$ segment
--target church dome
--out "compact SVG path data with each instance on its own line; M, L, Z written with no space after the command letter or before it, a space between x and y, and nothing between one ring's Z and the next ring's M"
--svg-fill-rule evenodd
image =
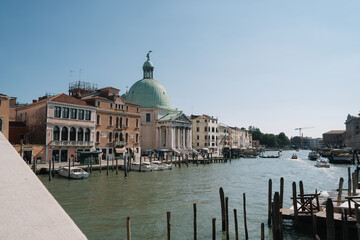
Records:
M159 82L153 79L143 79L138 81L131 87L126 95L126 101L132 102L138 104L143 108L153 108L159 106L167 108L171 108L170 98L164 86Z
M170 99L166 89L161 83L153 79L153 74L154 66L150 60L150 56L151 50L147 55L147 60L143 66L143 79L136 82L129 90L125 96L126 101L132 102L138 104L143 108L154 108L158 106L167 108L171 108Z

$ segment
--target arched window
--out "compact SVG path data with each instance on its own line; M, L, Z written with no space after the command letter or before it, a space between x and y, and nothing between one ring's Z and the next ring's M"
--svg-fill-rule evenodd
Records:
M76 141L76 131L74 127L71 127L70 130L70 141Z
M128 133L125 133L125 141L128 142Z
M109 125L112 126L113 124L113 117L111 115L109 118Z
M128 127L129 127L129 120L130 119L126 118L126 122L125 126Z
M116 117L116 128L119 128L119 117Z
M124 137L122 131L120 134L120 141L124 141Z
M140 134L136 133L136 143L140 142L139 141L139 135Z
M99 143L100 141L100 133L98 130L96 133L96 142Z
M120 128L124 127L123 126L122 116L121 118L120 116Z
M119 135L116 131L115 136L115 141L119 141Z
M53 130L53 141L59 141L60 137L60 130L58 126L55 126Z
M61 131L61 140L64 141L68 141L68 131L67 127L63 127Z
M83 139L84 133L82 128L79 128L78 131L78 141L83 141Z
M100 125L100 115L97 115L97 117L96 124L99 125Z
M0 131L3 132L3 121L0 117Z
M85 141L90 141L90 130L88 127L85 131Z
M108 140L110 144L112 141L112 132L109 132L108 136Z

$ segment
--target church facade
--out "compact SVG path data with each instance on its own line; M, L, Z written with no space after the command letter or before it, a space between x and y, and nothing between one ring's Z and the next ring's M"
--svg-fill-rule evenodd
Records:
M143 154L147 151L159 149L158 150L170 151L179 154L189 154L193 152L192 145L192 121L181 111L171 108L170 98L164 86L153 78L154 66L150 60L149 53L147 55L147 60L143 65L143 78L135 83L124 96L127 101L140 105L141 109L141 147Z

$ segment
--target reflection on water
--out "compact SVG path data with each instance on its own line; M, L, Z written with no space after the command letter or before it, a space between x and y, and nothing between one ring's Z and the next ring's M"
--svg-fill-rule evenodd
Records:
M308 151L296 152L298 159L290 159L294 151L284 151L280 159L268 159L264 158L250 159L235 159L230 163L218 163L198 166L190 164L188 168L185 166L166 171L144 173L132 172L125 179L122 171L117 175L110 171L108 177L105 171L93 173L88 179L70 181L65 178L57 177L50 182L45 175L39 177L45 185L89 239L126 239L126 217L131 216L132 239L166 239L166 212L171 211L172 239L193 239L193 203L197 203L198 229L198 239L211 239L212 229L211 218L216 218L218 239L224 237L221 231L221 219L219 195L219 187L223 187L226 195L229 199L230 225L230 238L234 237L234 226L233 209L237 208L240 239L244 238L243 217L243 193L246 192L247 214L247 222L250 239L260 239L260 225L267 222L267 204L268 178L273 179L273 190L279 191L280 177L285 177L284 207L291 207L291 185L293 181L303 181L305 193L313 193L316 188L320 190L327 190L336 188L340 177L347 177L347 165L332 165L328 169L314 167L314 161L307 160ZM313 239L309 236L294 232L291 228L285 228L285 239ZM266 235L271 234L270 229L266 228ZM276 154L275 151L268 154ZM352 165L352 171L356 167Z

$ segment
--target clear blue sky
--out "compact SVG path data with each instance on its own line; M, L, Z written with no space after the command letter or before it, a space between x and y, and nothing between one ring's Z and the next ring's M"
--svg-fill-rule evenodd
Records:
M187 114L206 114L218 117L220 122L239 127L257 126L263 132L278 134L283 131L290 137L298 134L297 127L315 127L303 130L304 136L321 137L322 133L331 130L345 129L344 122L348 113L355 115L359 113L360 64L360 1L315 1L311 0L277 1L238 0L230 1L193 0L173 1L102 1L78 0L56 1L47 0L37 1L1 0L0 8L0 92L15 97L21 102L28 102L47 93L67 93L68 84L79 79L97 84L101 87L113 86L124 92L136 81L142 78L142 65L148 50L152 50L151 59L155 66L154 77L166 87L170 95L173 107L181 109ZM81 78L78 69L82 69ZM75 72L70 76L70 69Z

